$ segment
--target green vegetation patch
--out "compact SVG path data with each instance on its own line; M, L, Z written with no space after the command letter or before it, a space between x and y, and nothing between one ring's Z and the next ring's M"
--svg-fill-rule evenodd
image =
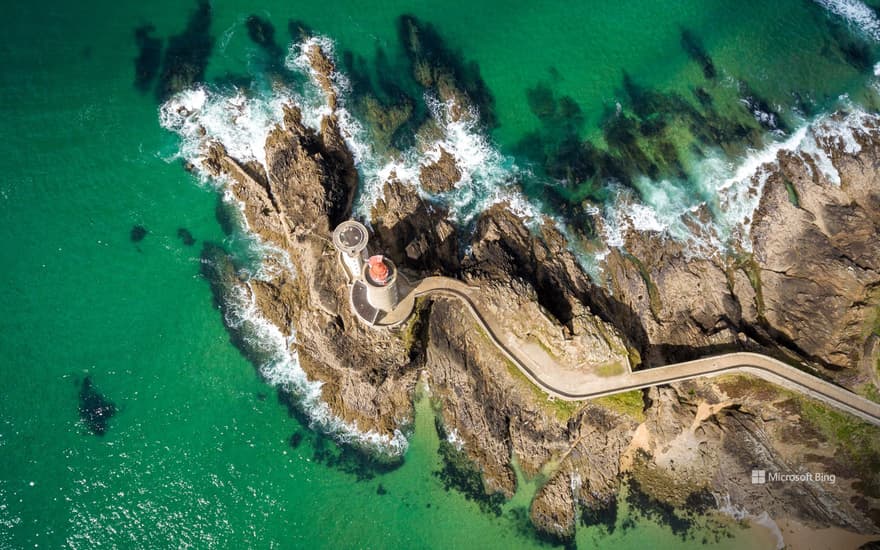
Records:
M617 362L610 363L606 363L598 366L595 370L596 375L602 377L606 377L617 376L625 373L625 367L621 363Z
M517 380L531 391L536 402L545 410L553 414L561 421L566 421L574 415L579 410L583 403L582 401L567 401L554 398L532 382L514 363L505 356L499 352L498 355L505 364L507 370L511 377ZM473 323L473 325L484 340L487 345L494 346L489 336L478 323Z
M798 209L800 203L798 194L792 182L785 178L784 183L788 196L789 202Z
M716 384L731 398L743 398L748 397L765 402L769 402L786 397L794 397L795 394L778 386L760 378L744 375L737 374L720 376L715 379Z
M423 298L419 298L415 301L413 313L399 334L400 337L411 360L413 359L423 351L425 341L427 336L428 320L430 313L430 302Z
M630 391L611 395L594 399L594 403L610 409L614 411L631 417L640 422L645 421L644 404L641 390Z
M551 396L537 386L514 364L505 358L504 359L508 371L512 377L518 380L529 388L538 404L547 411L553 414L561 421L566 421L573 416L582 405L582 401L568 401L555 398Z
M861 386L859 393L871 400L877 403L880 403L880 390L875 386L873 382L869 381ZM878 365L880 365L880 361L878 361Z
M798 397L802 419L813 426L833 444L841 446L838 454L842 452L845 466L850 471L846 474L861 479L857 488L873 498L880 498L880 428L872 425L851 415L836 410L806 398Z

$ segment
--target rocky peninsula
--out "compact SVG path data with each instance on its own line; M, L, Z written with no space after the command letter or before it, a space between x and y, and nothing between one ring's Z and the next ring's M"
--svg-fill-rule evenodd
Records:
M204 135L202 166L221 179L239 203L249 231L290 258L293 270L276 265L271 278L244 278L219 254L206 255L219 288L246 292L262 315L293 342L302 370L322 384L322 398L337 417L363 430L391 436L412 421L414 390L420 379L426 381L439 410L438 431L459 443L442 450L451 467L478 473L481 485L473 496L491 503L516 492L516 470L545 479L531 504L530 517L537 530L561 541L573 538L576 523L608 523L624 484L632 501L648 502L672 524L686 530L687 510L706 511L726 502L735 509L817 528L835 527L862 534L880 534L880 433L876 428L777 386L741 376L691 380L584 402L563 402L548 397L502 355L459 301L438 295L420 299L410 320L393 330L368 327L350 311L347 280L329 240L333 227L350 217L360 178L341 126L333 60L314 42L306 52L316 83L326 94L326 110L317 132L304 123L301 109L291 103L266 140L263 163L233 158L214 136ZM639 370L727 351L755 351L774 356L822 378L876 399L880 333L880 121L867 116L854 146L832 138L818 141L840 178L833 182L811 158L785 150L756 177L753 192L759 201L745 248L729 255L693 258L682 244L655 233L628 231L625 246L611 249L603 262L604 281L594 281L582 268L563 233L549 220L530 225L501 203L482 213L468 232L449 221L448 212L390 173L366 222L371 230L371 247L389 256L410 281L440 274L479 288L485 305L513 332L566 364L583 365L583 376L608 376L624 369ZM437 58L421 57L416 43L411 49L416 79L449 105L453 117L472 117L469 102L480 98L460 86L461 76ZM462 176L453 156L444 150L424 165L419 178L427 191L440 192L453 188ZM836 484L752 485L750 476L754 468L778 472L821 471L836 476Z

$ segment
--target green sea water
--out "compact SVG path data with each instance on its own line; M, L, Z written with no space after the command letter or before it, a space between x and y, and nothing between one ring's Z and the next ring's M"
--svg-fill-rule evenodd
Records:
M206 281L200 275L200 249L207 240L232 246L242 237L225 235L216 217L218 194L173 160L181 141L159 126L156 94L135 88L136 28L151 23L160 39L180 33L194 7L172 2L91 2L10 3L0 21L0 169L0 497L0 548L64 547L369 548L414 547L530 548L543 545L522 520L530 484L498 516L484 512L458 492L446 490L434 472L441 467L431 408L421 400L409 449L400 468L365 479L322 456L339 454L335 444L292 417L251 363L233 346ZM495 2L377 3L358 0L289 3L272 0L257 4L214 1L210 31L215 41L205 79L260 72L261 60L243 25L253 12L276 24L276 41L287 49L287 20L297 19L372 62L377 48L384 49L402 82L408 69L397 39L396 18L406 12L434 25L451 49L474 61L494 98L498 125L490 135L503 153L515 155L523 136L543 127L529 105L527 91L542 82L577 101L583 113L582 138L597 137L603 113L620 100L624 70L643 86L684 93L703 83L701 69L680 47L683 26L700 37L723 79L742 80L795 123L796 94L818 111L844 93L859 97L871 76L870 66L857 67L836 53L835 31L864 44L873 60L871 33L839 18L813 2L697 0L670 2ZM685 542L666 526L622 506L616 529L579 528L579 546L677 548L703 542L723 547L773 543L734 524L717 540L714 531L697 527ZM117 407L103 437L91 434L79 417L80 390L86 377ZM177 234L183 227L197 240L189 247ZM142 241L131 240L135 224L148 230ZM535 161L524 152L517 162Z

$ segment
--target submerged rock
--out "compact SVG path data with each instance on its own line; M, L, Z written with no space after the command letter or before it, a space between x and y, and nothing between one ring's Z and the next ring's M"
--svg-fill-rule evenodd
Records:
M104 436L108 428L108 421L115 415L117 411L115 404L107 399L93 385L91 376L87 376L82 382L79 393L79 414L82 421L92 434L99 436Z
M196 243L196 239L195 239L190 231L185 228L178 228L177 233L178 238L180 238L182 242L185 246L192 246Z
M130 231L130 240L133 242L141 242L145 238L148 233L148 230L144 226L140 225L134 225Z

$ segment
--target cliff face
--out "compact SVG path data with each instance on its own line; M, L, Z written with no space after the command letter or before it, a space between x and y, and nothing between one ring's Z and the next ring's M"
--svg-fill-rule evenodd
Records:
M335 414L363 429L390 435L412 417L411 395L418 376L424 372L442 411L442 430L463 442L463 453L479 469L486 494L512 495L516 487L514 461L526 475L544 474L548 478L534 499L530 515L539 529L562 539L572 536L578 515L585 522L601 521L590 510L611 510L623 476L631 476L633 492L680 508L704 503L708 494L725 495L752 510L791 515L815 525L835 525L876 533L880 507L875 431L844 417L827 421L827 411L776 388L737 379L694 381L586 403L555 402L529 382L492 344L460 302L440 296L419 302L414 316L398 330L375 330L357 321L350 310L345 274L328 239L333 226L349 216L358 177L336 119L330 60L318 50L308 52L319 83L328 93L330 110L317 133L303 125L298 110L292 106L267 140L265 165L235 161L207 135L204 165L216 175L227 175L231 192L241 202L249 229L289 257L293 270L277 269L274 278L241 281L229 269L213 275L251 294L260 312L287 336L295 333L300 364L311 379L322 381L323 398ZM834 185L793 157L782 155L764 187L751 234L753 254L731 259L687 259L679 244L650 235L630 235L624 251L614 249L606 260L611 292L592 282L569 251L564 237L547 222L534 232L502 205L483 212L471 237L460 234L439 207L425 203L413 188L390 178L371 214L374 247L387 253L412 280L438 272L480 287L484 301L509 331L527 337L564 362L631 368L720 349L743 346L769 350L812 363L851 384L863 380L865 371L852 367L876 361L876 352L863 344L876 311L880 242L878 230L880 139L864 137L859 153L848 154L828 142L842 183ZM786 471L813 466L838 475L839 483L774 491L748 485L752 467ZM465 101L468 95L454 91L449 73L428 67L431 59L415 54L421 77L451 101ZM855 423L868 441L836 442L832 423ZM425 175L444 187L457 173L448 166ZM412 48L418 48L419 29L405 24Z
M831 181L810 156L788 151L780 152L775 163L764 168L765 179L749 237L752 252L712 258L688 258L679 244L655 234L630 234L623 250L612 250L607 260L607 272L615 299L642 321L640 343L649 364L661 364L717 349L745 346L807 362L821 375L830 376L849 388L868 380L878 357L871 334L880 302L880 218L877 214L880 198L878 158L880 143L876 119L868 118L864 131L853 133L859 151L833 139L819 137L818 144L831 160L841 182Z

